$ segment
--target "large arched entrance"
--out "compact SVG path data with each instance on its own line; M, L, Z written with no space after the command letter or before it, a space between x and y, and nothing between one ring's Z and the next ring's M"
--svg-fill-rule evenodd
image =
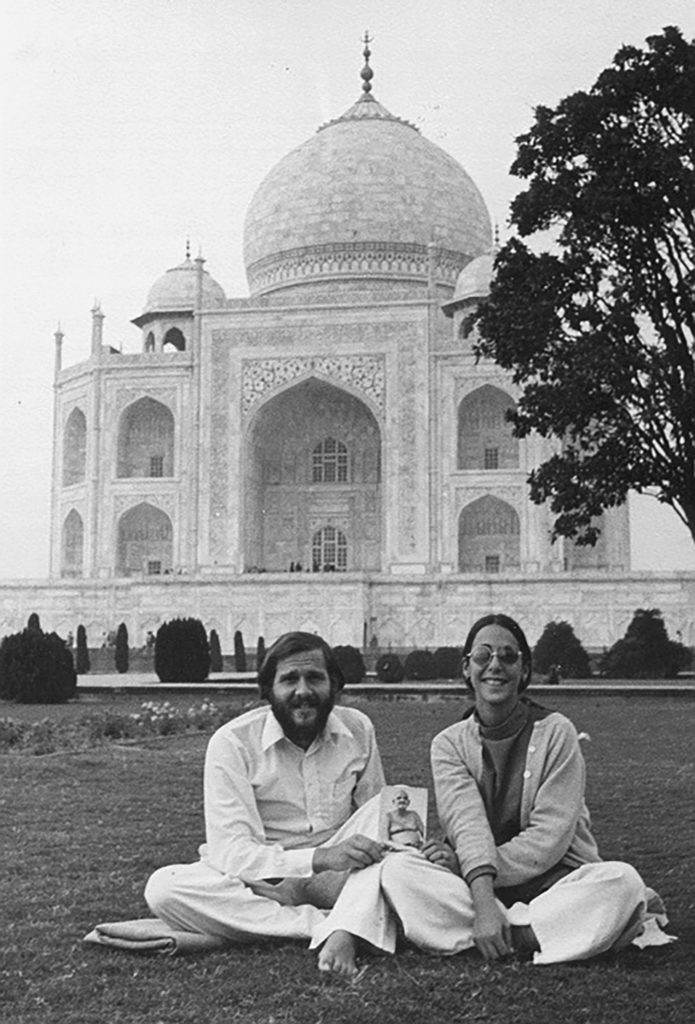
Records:
M377 420L364 402L329 383L312 378L295 385L268 401L257 413L248 430L245 447L245 538L245 568L284 572L298 563L303 570L324 571L379 570L381 562L381 436Z
M118 538L116 572L118 576L145 575L158 575L171 572L173 559L172 524L166 513L146 502L142 502L122 515L118 523Z
M459 572L501 573L511 569L518 569L520 564L520 527L518 514L509 504L493 496L487 495L472 502L462 510L459 519Z

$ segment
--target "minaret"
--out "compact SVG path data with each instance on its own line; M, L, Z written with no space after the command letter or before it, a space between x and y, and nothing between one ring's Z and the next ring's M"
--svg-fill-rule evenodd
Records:
M105 316L101 309L100 303L95 299L94 306L91 311L92 317L92 330L91 349L92 355L96 355L100 354L103 341L103 323Z
M55 351L54 368L54 380L57 381L58 376L62 368L62 346L64 335L59 322L57 328L54 334Z

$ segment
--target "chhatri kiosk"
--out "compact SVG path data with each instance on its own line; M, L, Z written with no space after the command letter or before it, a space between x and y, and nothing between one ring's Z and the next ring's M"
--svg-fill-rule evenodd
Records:
M134 643L173 614L197 615L228 644L239 627L249 642L292 628L316 629L336 643L377 640L380 646L459 643L470 621L491 608L514 613L537 635L549 618L567 618L587 645L616 640L640 602L639 579L650 607L655 603L645 577L630 574L627 507L605 514L599 543L591 548L550 541L551 517L528 499L527 474L548 453L547 441L513 438L506 414L519 396L508 375L490 361L476 361L466 318L488 289L494 255L490 218L478 187L454 159L373 97L367 46L360 99L274 166L258 187L246 215L243 246L250 296L229 298L199 258L186 257L152 284L143 311L132 321L142 335L139 352L119 352L104 343L102 309L93 309L91 353L81 364L61 368L61 333L56 334L56 390L51 556L48 623L66 631L82 621L92 637L125 620ZM662 587L661 605L687 640L687 603L679 582Z

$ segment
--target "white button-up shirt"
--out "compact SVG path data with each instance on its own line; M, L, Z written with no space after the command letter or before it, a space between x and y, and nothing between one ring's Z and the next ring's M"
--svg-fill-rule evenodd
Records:
M305 752L288 740L270 708L265 706L243 714L218 729L209 742L206 755L204 779L206 842L200 849L201 858L214 869L247 882L270 877L309 877L315 848L329 839L356 809L381 790L385 780L372 724L366 715L352 708L336 707L331 711L324 731Z

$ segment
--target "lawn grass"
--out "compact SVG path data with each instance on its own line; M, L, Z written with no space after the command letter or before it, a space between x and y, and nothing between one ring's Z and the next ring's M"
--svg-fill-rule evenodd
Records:
M317 974L314 957L297 944L259 944L188 958L149 958L84 946L80 939L96 922L146 915L142 891L147 876L160 864L194 859L203 836L201 788L205 735L191 734L73 753L2 756L0 814L6 825L0 832L5 927L1 946L0 1018L18 1024L145 1024L233 1024L343 1024L372 1021L387 1024L415 1021L563 1024L683 1023L693 1018L694 884L692 869L693 803L692 702L675 698L559 696L552 703L592 737L584 746L589 773L588 798L603 857L629 859L666 900L678 943L653 950L632 950L591 963L534 967L515 961L488 968L473 951L453 958L433 958L408 950L393 958L371 958L366 976L355 987ZM347 698L374 719L389 781L428 784L428 747L433 735L461 715L459 700L360 700ZM117 694L118 710L137 710L142 700ZM32 708L37 717L53 717L58 708ZM14 715L15 705L0 705L0 717ZM115 698L98 698L99 706L113 708ZM190 707L193 697L175 698Z

